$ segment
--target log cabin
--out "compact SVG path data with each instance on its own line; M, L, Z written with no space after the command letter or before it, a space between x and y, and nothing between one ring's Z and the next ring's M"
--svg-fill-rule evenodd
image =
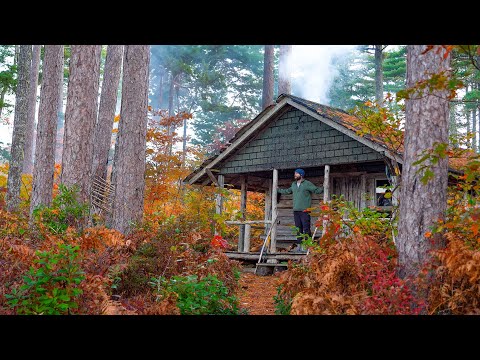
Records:
M250 254L250 227L260 224L265 225L265 235L270 231L268 253L277 254L280 249L289 247L295 237L290 226L294 225L291 195L277 194L277 188L286 188L292 184L294 169L303 168L306 173L306 178L318 186L324 186L324 195L313 195L312 207L318 207L321 200L328 201L332 195L342 195L359 209L377 204L378 199L382 191L381 186L394 183L398 180L388 171L390 162L394 161L402 167L402 153L390 151L382 140L367 136L359 136L352 125L357 118L342 110L319 104L290 94L281 94L272 105L268 106L252 120L241 128L222 150L208 159L184 179L184 183L202 185L228 186L241 191L241 213L245 214L247 191L261 192L265 194L265 218L248 221L232 221L228 223L240 226L240 232L237 253L243 253L242 260L259 255ZM222 213L222 197L217 195L216 212ZM393 191L393 204L398 203L398 191ZM289 255L284 254L282 259L290 259ZM312 232L316 222L312 218Z

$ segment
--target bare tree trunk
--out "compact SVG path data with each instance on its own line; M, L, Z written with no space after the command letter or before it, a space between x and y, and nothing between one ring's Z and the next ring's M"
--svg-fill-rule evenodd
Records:
M477 151L476 147L477 139L477 128L476 124L477 120L477 113L476 108L473 108L472 113L472 132L473 136L471 140L471 144L472 150L476 152Z
M121 108L121 116L115 152L112 179L115 189L112 218L112 227L125 234L130 232L132 224L142 221L144 198L147 118L150 50L149 45L127 45L125 49L123 72Z
M107 166L109 150L111 145L112 132L117 101L117 93L119 84L123 51L123 45L108 45L104 73L104 79L102 85L98 118L95 129L94 142L94 151L92 169L92 175L106 180L107 174Z
M162 67L160 75L160 81L159 88L160 86L159 93L159 109L162 109L163 107L163 91L164 81L165 69Z
M456 114L455 109L455 104L451 103L450 105L449 124L449 136L457 137L458 133L457 126Z
M65 117L61 182L68 186L77 185L79 189L79 201L84 202L88 201L93 155L93 139L97 114L98 92L100 67L101 45L71 45L70 70Z
M175 77L173 73L171 73L170 77L169 96L168 111L168 115L169 117L174 116L174 91L175 87L174 86ZM167 130L168 135L172 135L171 134L174 130L172 125L168 125L168 132Z
M4 99L7 91L7 87L4 87L2 90L2 91L0 95L0 104L2 104L2 106L0 106L0 120L1 118L1 117L3 110Z
M379 105L383 105L383 45L375 45L375 83L376 97L376 101Z
M15 45L14 58L14 65L17 65L19 61L19 55L20 49L20 45Z
M32 56L32 49L31 45L19 45L18 66L14 120L11 148L11 160L9 166L7 184L6 203L8 211L18 211L20 203L20 190L22 170L23 169L25 140L28 112L28 97L30 85L30 71Z
M26 130L25 148L24 150L25 156L24 161L23 172L26 173L31 174L33 170L34 141L35 125L35 118L37 98L38 79L40 59L41 45L33 45L32 60L31 64L30 77L29 102L28 107L28 114Z
M420 166L412 164L418 160L422 151L432 149L435 143L448 143L448 126L449 104L447 97L448 92L444 90L434 90L430 94L426 88L421 95L414 95L406 101L405 143L404 161L402 175L399 229L397 244L399 255L399 273L401 277L417 276L422 267L429 259L429 249L443 245L439 238L435 238L436 244L432 244L424 235L438 219L443 217L446 206L446 200L448 173L448 158L440 159L437 164L429 166L435 176L425 185L419 180L422 174L417 173ZM435 48L422 55L426 45L409 45L407 49L407 87L411 88L419 81L428 79L431 73L439 73L450 68L450 54L444 59L444 48L438 54Z
M478 126L476 134L476 151L479 152L480 152L480 105L477 109L478 119Z
M278 88L278 95L283 94L281 93L287 94L291 94L291 61L290 57L292 50L292 45L280 45L279 54L279 65Z
M54 177L55 153L55 141L57 129L58 113L60 104L59 100L60 94L59 88L63 86L64 49L63 45L45 45L44 50L43 75L40 97L36 142L35 155L35 165L33 171L33 180L30 213L39 205L51 205Z
M63 106L64 96L64 76L65 60L63 63L63 68L61 73L59 73L60 81L61 85L58 90L59 94L58 101L59 99L58 112L57 131L55 141L55 163L61 163L63 150L64 123L65 117ZM64 55L65 53L65 47L64 49Z
M274 45L265 45L264 49L264 64L263 81L262 104L262 110L271 105L274 101L273 96L274 98Z

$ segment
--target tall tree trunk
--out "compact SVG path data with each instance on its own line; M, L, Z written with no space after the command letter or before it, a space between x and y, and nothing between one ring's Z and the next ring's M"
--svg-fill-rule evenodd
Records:
M478 125L476 135L476 151L479 152L480 152L480 105L477 109L478 121Z
M8 172L6 200L7 210L12 211L18 211L20 202L20 190L22 170L23 169L25 140L28 112L28 97L30 85L30 71L32 56L32 49L31 45L20 45L19 47L16 98L11 149L11 159Z
M375 45L375 81L376 101L379 105L383 104L383 45Z
M477 119L477 113L476 108L473 108L472 113L472 132L473 136L471 140L471 144L472 150L476 152L477 151L476 147L477 139L477 125L476 127Z
M174 91L175 87L174 86L175 77L173 73L171 73L170 78L169 96L168 111L168 115L169 117L174 116ZM169 125L168 128L168 135L170 135L173 130L171 125Z
M2 88L2 92L0 94L0 104L3 104L0 107L0 120L1 118L1 117L3 110L4 99L7 91L8 90L7 87L3 87L5 88Z
M397 244L399 255L399 273L401 277L417 276L420 270L429 258L429 251L434 247L443 245L440 239L434 237L435 245L424 235L438 219L443 217L446 206L447 183L448 177L448 158L440 159L437 164L429 166L434 176L425 186L420 180L421 174L417 173L421 165L414 165L421 155L422 151L432 149L435 142L442 143L448 143L448 126L449 104L447 97L449 91L441 90L434 90L430 94L426 88L419 96L414 95L406 101L405 141L404 161L402 173L399 230ZM450 55L444 58L444 49L437 53L436 48L424 54L421 53L426 49L426 45L409 45L407 49L407 88L411 88L419 81L427 79L432 74L447 70L450 66Z
M64 45L45 45L44 50L43 75L40 97L38 120L35 153L35 165L33 171L33 180L30 213L39 205L51 205L54 177L55 151L58 115L60 105L59 98L61 94L59 90L63 85Z
M70 70L65 117L61 180L63 184L68 186L77 185L79 189L79 201L86 202L89 195L93 153L94 132L97 116L97 109L100 66L101 45L71 45Z
M159 109L163 109L163 91L164 81L165 69L162 67L160 74L159 93Z
M291 94L291 61L290 57L292 50L292 45L280 45L279 54L279 65L278 88L278 95L283 94L281 93L287 94Z
M59 102L57 127L57 131L55 141L55 163L61 163L62 157L63 147L64 125L65 116L64 111L64 78L65 60L63 63L63 70L59 74L61 85L58 90L59 92L59 96L58 98ZM64 49L64 55L65 53L65 47Z
M455 110L455 106L452 102L450 105L449 124L449 136L452 136L457 137L458 133L457 128L457 123Z
M33 45L32 60L31 64L30 77L29 102L28 107L28 113L26 131L25 147L24 151L25 155L24 161L23 172L26 173L31 174L33 170L34 141L35 125L35 118L37 98L38 79L40 59L41 45Z
M123 51L123 45L108 45L104 73L104 79L102 85L98 118L95 129L94 142L94 151L92 169L92 175L106 180L107 176L107 166L109 150L111 145L112 132L114 120L117 101L117 93L119 84Z
M19 59L20 45L15 45L14 58L14 65L17 65L19 61L18 61Z
M112 179L115 189L112 218L112 227L125 234L130 232L132 223L136 223L142 220L144 199L146 146L147 118L149 71L150 49L148 45L127 45L125 49L123 72L121 111L118 134L115 152Z
M264 56L264 64L263 81L262 104L262 111L267 107L274 102L274 49L274 45L265 45Z

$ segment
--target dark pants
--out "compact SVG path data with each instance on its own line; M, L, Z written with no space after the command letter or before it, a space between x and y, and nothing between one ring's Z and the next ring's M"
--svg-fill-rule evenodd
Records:
M307 234L311 236L310 220L311 218L309 213L301 211L294 211L294 219L295 225L299 230L300 233ZM297 243L300 244L302 240L302 238L301 237L297 237Z

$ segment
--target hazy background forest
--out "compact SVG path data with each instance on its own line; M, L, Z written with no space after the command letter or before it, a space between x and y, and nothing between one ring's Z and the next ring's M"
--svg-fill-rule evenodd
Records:
M476 45L411 47L410 59L404 45L309 46L237 45L0 45L0 294L0 314L244 314L249 312L238 303L240 264L227 258L222 251L235 249L239 229L224 222L233 219L264 219L265 199L262 193L249 192L245 215L240 213L240 192L208 186L191 186L181 181L208 158L224 150L235 133L270 104L287 88L290 94L343 110L358 117L357 132L362 136L381 136L391 147L422 154L407 158L402 173L405 200L411 188L434 200L423 206L417 194L400 204L397 216L387 223L379 220L382 215L371 209L357 213L339 198L321 206L324 214L329 216L328 228L318 244L309 243L312 253L306 262L285 272L271 299L277 314L432 314L479 313L480 276L478 185L480 113L480 53ZM418 217L416 211L424 212L417 236L421 245L414 254L403 245L412 241L409 220ZM347 233L339 234L344 209L358 217ZM408 107L418 93L433 95L437 102ZM223 197L223 212L217 213L214 201ZM251 237L254 248L262 243L259 232ZM458 173L448 175L448 160L457 167ZM426 70L415 60L426 55ZM406 266L407 273L398 272L398 265ZM416 135L425 141L411 142ZM394 174L400 178L398 163Z

